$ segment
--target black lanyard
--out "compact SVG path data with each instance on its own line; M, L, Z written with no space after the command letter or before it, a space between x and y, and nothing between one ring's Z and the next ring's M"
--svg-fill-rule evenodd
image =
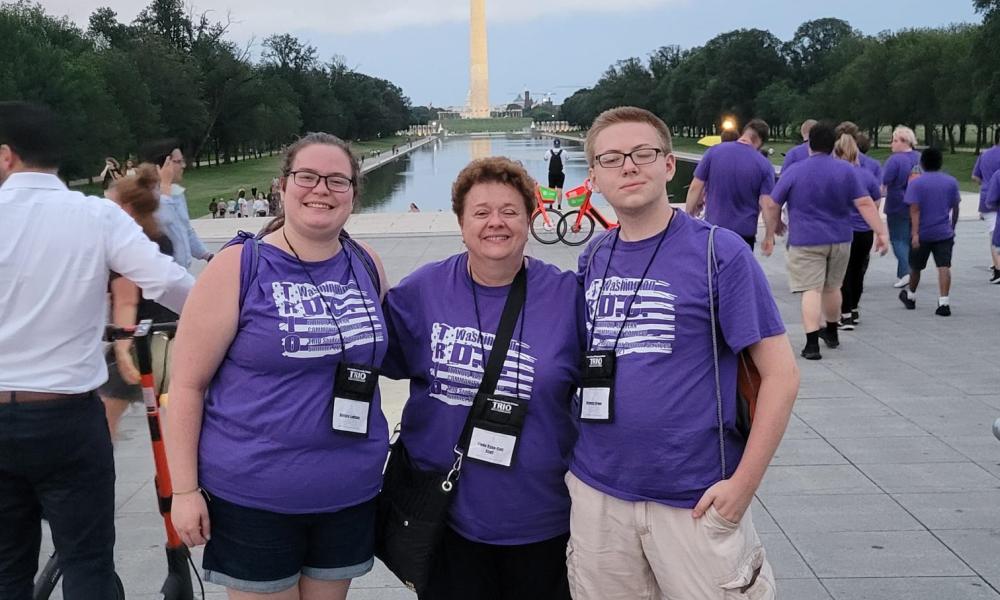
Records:
M467 255L467 265L469 278L471 287L478 330L478 339L482 355L482 362L484 369L487 363L487 355L483 340L484 334L478 302L477 290L478 284L475 282ZM515 388L514 397L519 397L520 385L520 373L521 363L520 359L521 351L516 351ZM526 298L521 307L520 316L520 323L517 348L523 349L523 339L525 315L524 310L526 303ZM498 349L494 343L492 351L502 350L506 353L508 349ZM525 297L527 293L527 283L525 280ZM522 269L526 268L522 264Z
M618 344L626 324L633 304L645 281L652 264L655 260L672 223L676 209L673 209L665 227L661 233L653 252L648 261L643 271L640 279L624 311L622 322L617 334L611 352L616 352ZM612 243L596 301L590 323L590 334L588 344L588 351L593 351L593 346L596 330L597 313L600 307L600 303L615 249L620 238L620 229L617 229Z
M328 311L335 327L341 344L341 360L346 361L347 346L340 327L331 304L326 299L295 249L287 237L283 226L281 229L284 240L292 252L301 268L317 292L321 301ZM346 255L351 279L357 287L360 295L361 301L369 321L372 333L372 359L370 364L374 365L376 361L376 350L377 334L372 316L365 299L364 293L354 271L353 262L346 247L341 243L342 250Z

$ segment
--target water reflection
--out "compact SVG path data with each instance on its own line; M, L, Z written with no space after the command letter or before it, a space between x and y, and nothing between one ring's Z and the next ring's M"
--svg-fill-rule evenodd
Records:
M405 212L412 201L423 211L449 211L451 186L457 175L471 160L488 156L501 155L521 162L532 176L544 184L547 180L548 164L544 159L545 151L552 147L552 139L525 135L442 138L374 171L365 176L365 186L361 200L356 206L355 212ZM578 186L587 177L588 171L582 143L563 141L566 189ZM678 161L677 175L667 188L673 202L683 202L687 187L693 175L694 165ZM606 205L604 199L595 195L595 205Z

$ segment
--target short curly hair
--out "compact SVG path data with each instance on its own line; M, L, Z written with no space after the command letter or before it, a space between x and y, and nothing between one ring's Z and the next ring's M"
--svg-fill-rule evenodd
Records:
M482 183L497 183L510 186L522 197L526 211L526 218L530 219L536 205L535 195L536 183L520 163L504 157L489 157L475 160L470 163L460 172L452 186L452 210L460 219L464 211L466 196L474 185Z

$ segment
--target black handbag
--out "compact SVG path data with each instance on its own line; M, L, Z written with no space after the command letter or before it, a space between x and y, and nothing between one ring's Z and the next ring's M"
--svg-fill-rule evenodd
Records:
M472 411L471 407L462 434L454 446L455 462L448 473L424 470L416 466L399 435L391 445L381 492L377 501L375 554L408 588L419 593L425 590L428 584L435 553L446 530L449 505L453 498L467 447L467 431L470 427ZM515 277L507 297L478 393L493 393L509 348L516 322L524 304L526 295L526 271L523 266Z

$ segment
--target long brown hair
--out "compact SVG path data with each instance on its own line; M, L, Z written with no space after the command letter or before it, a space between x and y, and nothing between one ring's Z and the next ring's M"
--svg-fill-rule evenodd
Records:
M160 235L160 230L154 215L159 206L159 198L154 188L160 181L155 167L147 162L138 166L134 175L125 177L117 181L112 189L112 195L114 200L133 217L150 239L157 239Z

